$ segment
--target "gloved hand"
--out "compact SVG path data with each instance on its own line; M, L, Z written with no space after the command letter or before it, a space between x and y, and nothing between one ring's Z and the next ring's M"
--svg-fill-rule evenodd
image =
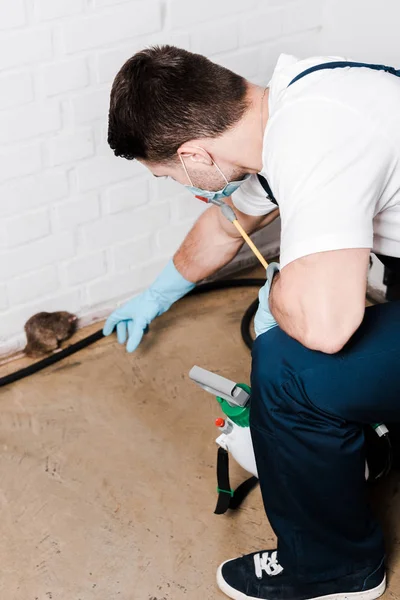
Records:
M259 307L255 316L254 323L255 332L257 337L261 334L279 325L278 324L269 309L269 295L273 279L276 273L280 271L279 263L271 263L268 267L266 274L267 276L267 280L264 286L260 289L259 296Z
M167 311L173 303L177 301L194 288L195 284L188 281L178 272L172 259L150 287L141 294L133 298L113 312L106 321L102 332L106 336L111 334L115 327L117 328L117 335L119 343L125 343L128 335L128 340L126 348L128 352L133 352L140 343L145 330L153 319Z

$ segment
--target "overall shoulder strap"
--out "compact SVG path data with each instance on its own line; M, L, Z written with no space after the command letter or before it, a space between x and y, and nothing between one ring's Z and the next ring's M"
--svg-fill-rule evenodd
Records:
M348 67L362 67L374 70L387 72L400 78L400 70L398 70L393 67L384 65L363 63L359 62L339 61L333 61L331 62L319 64L309 68L300 73L289 83L287 87L291 87L290 86L304 77L314 72L327 69L343 68ZM267 194L267 196L272 202L278 206L278 202L274 197L267 180L259 174L257 176L261 185L262 185Z
M296 82L305 76L309 74L320 70L329 69L351 67L362 67L380 71L385 71L394 75L400 77L400 70L397 70L393 67L388 66L384 65L372 64L356 62L340 61L334 61L313 66L300 73L291 81L287 87L289 87Z
M257 174L258 179L260 183L264 189L267 195L268 199L276 205L278 206L278 204L276 200L273 195L273 193L266 178L259 174Z

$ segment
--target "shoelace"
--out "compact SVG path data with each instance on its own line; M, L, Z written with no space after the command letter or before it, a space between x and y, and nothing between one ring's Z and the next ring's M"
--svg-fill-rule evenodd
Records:
M258 553L254 555L255 573L258 579L262 579L264 570L269 576L273 576L277 575L283 571L283 567L278 563L277 556L277 551Z

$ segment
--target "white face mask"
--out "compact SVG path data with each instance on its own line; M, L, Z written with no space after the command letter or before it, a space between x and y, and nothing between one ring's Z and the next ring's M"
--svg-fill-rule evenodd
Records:
M181 155L178 154L187 177L191 185L185 185L185 188L195 195L195 197L209 203L218 200L222 200L231 196L233 192L237 190L250 176L248 173L242 180L238 181L228 182L225 176L213 159L211 159L213 164L225 181L226 185L221 190L215 191L204 190L194 186Z

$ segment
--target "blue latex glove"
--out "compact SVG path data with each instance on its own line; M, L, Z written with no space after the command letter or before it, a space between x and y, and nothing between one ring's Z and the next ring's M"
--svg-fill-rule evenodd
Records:
M279 325L278 324L269 309L269 294L273 279L276 273L280 271L279 263L271 263L268 267L266 274L267 280L264 286L260 289L259 296L259 307L255 316L254 323L255 332L257 337L261 334Z
M114 311L107 320L103 329L103 333L106 337L111 334L116 326L118 341L122 344L128 339L126 348L128 352L132 352L137 348L141 341L145 330L153 319L167 311L173 303L180 299L196 286L184 278L179 272L171 260L149 288Z

